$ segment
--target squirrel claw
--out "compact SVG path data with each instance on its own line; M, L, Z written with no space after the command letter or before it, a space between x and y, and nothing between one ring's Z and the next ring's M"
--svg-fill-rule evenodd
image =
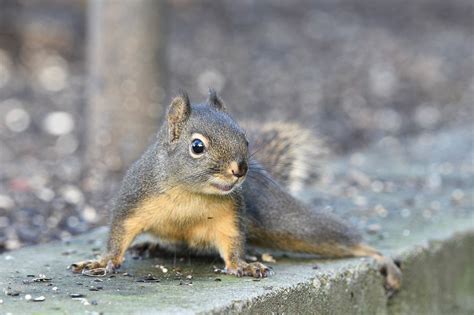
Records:
M83 261L71 264L70 267L71 271L75 273L80 273L84 270L89 270L98 268L102 268L106 267L101 263L103 262L96 260L86 260L88 261Z
M108 274L113 273L118 266L114 265L111 260L105 261L107 260L86 260L88 261L83 261L76 263L74 263L69 266L73 273L81 273L82 275L89 276L97 277L104 276Z
M271 268L259 262L245 263L247 262L239 262L238 268L234 269L228 268L225 269L225 273L230 275L234 275L238 277L247 276L258 278L265 278L273 274Z

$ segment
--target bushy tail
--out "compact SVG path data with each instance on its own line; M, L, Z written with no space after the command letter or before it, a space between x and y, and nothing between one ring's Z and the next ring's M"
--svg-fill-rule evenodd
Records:
M306 185L313 183L319 179L321 173L323 161L327 158L329 151L323 140L319 137L311 130L296 123L278 122L274 122L259 124L252 122L246 128L250 143L250 151L252 155L270 174L277 182L287 189L293 195L297 195L300 190Z

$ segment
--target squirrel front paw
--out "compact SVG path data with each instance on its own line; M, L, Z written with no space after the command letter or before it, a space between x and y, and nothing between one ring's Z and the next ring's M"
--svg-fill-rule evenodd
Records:
M240 277L244 276L248 276L256 278L264 278L269 276L274 273L271 268L259 262L248 263L244 261L240 261L236 268L229 267L231 268L225 267L224 273Z
M121 266L119 265L114 265L112 260L102 259L97 260L88 260L74 263L69 266L73 273L80 273L87 276L104 276L113 272Z

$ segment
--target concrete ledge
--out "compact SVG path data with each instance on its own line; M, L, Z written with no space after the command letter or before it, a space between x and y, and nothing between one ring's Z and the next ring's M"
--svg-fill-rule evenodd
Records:
M361 156L333 163L334 182L322 189L308 191L306 195L308 201L317 194L317 202L342 210L341 214L359 218L356 224L376 223L381 231L367 238L384 251L402 259L404 281L400 292L389 300L386 296L382 285L383 279L370 259L325 260L310 258L291 258L276 255L277 263L271 264L275 271L274 277L258 280L213 274L213 265L222 266L219 258L213 258L179 257L175 266L172 258L162 257L134 260L129 255L120 273L99 279L72 274L65 268L72 262L92 258L104 247L106 229L100 229L65 243L52 243L23 249L0 255L0 314L139 314L174 313L178 314L213 313L255 313L369 314L474 314L474 168L472 164L473 151L471 128L445 132L434 136L436 141L413 140L401 149L389 150L385 147L375 147ZM375 180L382 183L386 190L374 189L370 183ZM355 168L351 160L357 160L356 176L346 176ZM360 207L362 198L372 204ZM440 166L450 172L440 173L436 170ZM32 301L38 297L44 297L44 301ZM166 274L160 266L166 266Z
M388 301L382 286L383 280L370 259L328 260L278 258L278 263L273 264L275 276L258 281L217 275L212 272L214 262L204 259L192 258L192 263L180 262L176 265L181 271L182 276L176 276L170 259L154 258L139 260L129 259L122 269L131 275L117 274L113 277L100 278L101 282L96 282L95 278L72 274L65 269L68 263L90 255L90 251L100 243L93 239L104 237L104 229L90 235L77 239L68 244L59 243L28 248L0 256L0 286L6 294L20 294L16 296L3 295L0 314L82 314L88 312L111 314L190 313L251 313L268 314L272 313L355 314L472 314L474 307L474 229L416 246L400 255L403 259L404 282L401 291ZM42 273L52 280L45 282L32 282L30 275L38 276ZM24 300L28 293L32 298L45 296L45 302L34 302ZM150 273L161 282L150 281L140 282ZM170 269L164 273L155 265L163 265ZM82 294L80 298L71 299L71 294ZM104 287L98 291L90 291L91 287ZM192 280L187 280L186 275L194 275Z
M381 288L380 276L373 269L361 264L353 268L343 268L334 273L326 270L316 273L315 277L296 286L280 290L248 301L236 303L222 310L238 313L283 314L305 313L322 314L474 314L474 231L459 234L443 241L432 241L428 247L419 247L402 255L405 259L403 264L404 282L402 289L396 296L388 300Z

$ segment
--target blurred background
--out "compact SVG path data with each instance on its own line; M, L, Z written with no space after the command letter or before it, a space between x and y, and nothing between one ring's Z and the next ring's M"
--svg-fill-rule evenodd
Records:
M473 2L469 0L349 0L243 1L139 0L135 1L93 0L0 0L0 252L55 239L64 239L107 222L107 203L124 170L152 139L169 100L181 88L187 90L193 102L203 101L210 86L219 91L233 114L241 121L248 119L298 121L311 128L325 139L336 156L353 155L370 145L382 142L395 144L404 139L460 125L469 126L474 116L474 29Z

